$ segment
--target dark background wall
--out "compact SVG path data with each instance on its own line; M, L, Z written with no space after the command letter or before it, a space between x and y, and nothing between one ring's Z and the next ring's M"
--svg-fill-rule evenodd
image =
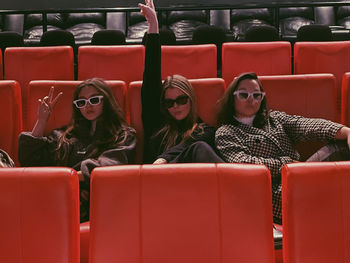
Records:
M127 7L137 7L138 0L114 0L116 1L108 0L1 0L0 6L0 10L29 10L52 9L59 9L82 8L104 8ZM272 1L268 0L254 0L250 1L244 0L155 0L156 7L168 7L176 5L227 5L246 4L250 2L255 3L262 4L264 3L271 4ZM298 3L302 2L306 3L315 2L328 2L325 0L312 1L284 0L275 0L272 2L281 3ZM343 2L342 1L336 0L332 2Z

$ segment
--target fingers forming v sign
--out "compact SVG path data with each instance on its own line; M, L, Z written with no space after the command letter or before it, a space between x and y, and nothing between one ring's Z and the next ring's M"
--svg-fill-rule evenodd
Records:
M140 6L141 12L145 17L149 24L149 33L157 33L158 31L158 22L156 13L155 8L153 2L153 0L145 0L145 4L138 3L139 8Z
M60 92L55 98L53 97L54 91L54 87L52 86L49 91L49 94L42 99L39 99L39 104L40 102L38 113L38 118L41 119L45 119L47 120L50 116L54 106L55 106L58 100L62 95L64 93Z

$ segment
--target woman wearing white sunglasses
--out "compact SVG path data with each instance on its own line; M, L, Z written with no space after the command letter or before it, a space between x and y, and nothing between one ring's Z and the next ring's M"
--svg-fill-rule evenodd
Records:
M134 159L134 153L136 145L135 130L128 126L123 116L123 112L112 94L110 87L101 79L94 78L85 81L79 84L74 93L74 97L72 105L73 109L70 123L66 126L52 131L48 136L44 136L44 131L48 120L55 105L59 100L61 93L54 97L54 87L51 88L48 95L39 101L38 118L32 132L24 132L19 135L19 160L22 166L64 166L71 167L79 171L80 177L81 210L80 213L82 222L88 220L89 212L89 192L90 174L93 168L101 166L105 166L132 163Z
M281 224L281 180L280 171L283 165L289 163L299 161L300 155L293 146L295 142L311 140L326 140L330 141L339 140L347 140L347 143L333 144L325 147L309 158L309 161L318 161L331 160L340 156L344 159L350 159L349 149L350 145L350 129L342 125L329 121L321 119L312 119L299 116L292 116L282 112L268 110L266 102L266 98L262 86L255 73L244 73L235 79L229 86L220 102L220 109L218 115L218 125L220 126L216 132L215 141L216 146L222 157L227 162L263 164L267 166L270 170L272 178L273 206L274 221ZM337 155L334 151L343 153Z
M216 154L213 149L214 143L215 129L207 125L198 119L196 104L196 97L192 87L188 80L184 77L179 75L168 76L162 84L161 79L161 49L159 35L157 16L152 0L146 0L144 4L139 4L142 13L148 21L148 33L146 37L145 69L143 77L143 83L141 91L142 107L142 115L144 131L144 162L157 164L187 162L224 162Z

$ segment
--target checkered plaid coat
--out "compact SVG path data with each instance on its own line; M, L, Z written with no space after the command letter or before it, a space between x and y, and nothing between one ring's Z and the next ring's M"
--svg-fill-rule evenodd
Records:
M342 127L342 125L322 119L313 119L292 115L277 111L270 111L267 124L261 129L240 123L229 125L223 125L216 131L215 142L217 148L222 157L226 162L243 163L264 164L269 168L272 178L273 208L274 218L276 222L281 221L281 188L280 171L283 165L289 163L299 160L300 156L293 146L297 142L311 140L334 140L336 132Z

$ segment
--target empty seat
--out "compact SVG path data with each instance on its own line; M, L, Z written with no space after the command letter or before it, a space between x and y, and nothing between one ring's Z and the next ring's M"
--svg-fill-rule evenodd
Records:
M58 100L46 126L45 134L47 134L54 129L59 128L70 123L72 111L73 104L72 104L74 92L77 86L82 81L33 81L29 83L28 95L28 99L25 122L24 123L24 130L28 131L32 130L37 119L38 103L38 99L41 99L48 95L51 86L55 87L54 96L60 92L63 92L62 96ZM124 81L107 81L107 84L110 86L115 97L122 109L125 110L125 93L126 87Z
M225 84L223 79L217 78L207 79L201 79L189 80L193 87L197 98L197 107L198 113L202 120L208 124L214 126L216 125L216 105L217 101L221 98L224 92L225 88ZM142 115L141 100L141 91L142 81L136 82L131 82L127 90L127 107L130 114L130 125L135 128L136 132L137 142L136 159L137 163L142 163L143 145L143 127L141 113Z
M213 44L205 44L203 45L193 45L171 46L162 46L162 63L162 79L165 79L168 75L179 74L191 79L200 78L213 78L217 77L217 55L216 46Z
M283 246L284 262L294 263L295 262L336 262L338 263L350 261L350 248L349 244L350 228L350 162L328 162L324 163L308 163L288 164L282 170L282 186L283 218L284 234Z
M21 93L19 84L15 81L6 81L2 80L0 83L0 108L2 113L0 116L0 121L1 125L0 132L0 148L6 151L10 155L12 159L16 162L17 158L17 139L19 134L22 130L22 114Z
M121 166L98 168L93 171L91 185L91 204L90 263L101 262L181 262L185 263L202 262L274 262L272 227L272 218L270 174L267 168L261 165L217 164L169 164L167 165Z
M335 77L331 74L306 74L304 75L267 76L259 77L266 93L268 107L275 110L283 111L289 114L313 118L321 118L333 121L340 121L340 115L338 115L336 106ZM301 143L296 146L301 155L301 159L304 160L310 156L319 148L324 144L321 143L310 142L306 143Z
M74 80L74 74L73 51L72 47L64 46L58 46L56 47L25 47L7 48L5 52L4 73L4 79L11 80L17 80L21 87L22 92L23 113L25 114L27 97L28 89L28 85L31 80ZM25 121L25 115L24 116Z
M1 262L24 263L36 262L37 263L45 263L49 262L56 263L75 263L79 262L79 187L77 174L73 169L65 168L46 168L6 168L0 169L0 208L1 212L0 225L0 248Z
M347 125L345 126L350 126L350 106L349 108L350 100L350 72L348 72L343 75L342 84L341 103L341 123Z
M131 46L83 46L79 47L78 56L78 79L82 80L95 77L99 77L108 80L124 80L127 84L132 81L142 80L144 65L144 59L145 53L144 46L140 45L133 45Z
M294 74L321 73L332 73L336 77L337 97L338 109L340 113L340 104L341 82L344 73L350 70L350 42L346 41L334 41L332 42L299 42L295 43L294 48Z
M291 74L291 46L289 42L278 41L274 42L261 42L257 43L253 42L237 43L223 43L222 68L222 76L225 81L226 85L229 85L235 77L244 72L248 72L252 71L257 73L259 75L286 75Z
M0 80L4 79L3 78L3 58L1 48L0 50Z

